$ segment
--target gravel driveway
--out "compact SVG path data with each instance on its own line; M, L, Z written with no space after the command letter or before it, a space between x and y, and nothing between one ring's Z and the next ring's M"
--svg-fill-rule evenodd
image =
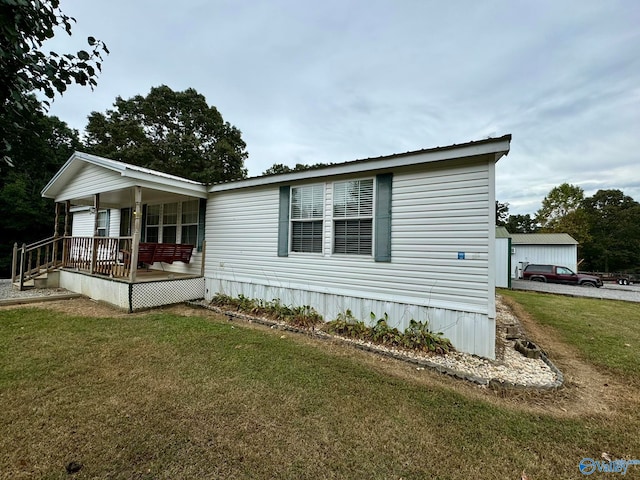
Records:
M574 286L570 285L554 284L521 280L512 280L512 288L516 290L529 290L573 296L590 297L594 298L640 302L640 285L634 285L622 286L615 284L606 284L600 288Z
M24 299L24 300L48 297L67 297L73 293L65 289L59 288L33 288L20 291L13 286L10 279L0 279L0 305L16 300ZM74 296L78 296L77 294L73 294Z

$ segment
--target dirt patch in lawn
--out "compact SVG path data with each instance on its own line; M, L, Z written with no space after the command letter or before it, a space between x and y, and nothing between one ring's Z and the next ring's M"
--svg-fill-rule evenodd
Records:
M639 391L636 386L624 383L617 377L602 371L581 358L580 353L574 348L561 341L558 332L552 327L540 325L515 301L505 296L503 300L511 309L520 322L526 333L528 338L538 345L564 374L565 382L564 388L558 391L554 402L550 405L545 403L541 406L559 408L559 413L574 416L608 414L614 414L621 407L630 407L638 404Z
M559 340L557 333L551 328L539 325L513 300L503 297L504 301L519 320L529 339L539 345L565 376L565 386L555 391L539 391L528 389L491 389L448 377L431 370L418 368L413 364L355 349L337 341L325 340L289 332L283 334L298 342L314 346L320 345L323 350L335 356L356 358L360 362L382 373L403 379L426 387L450 389L469 397L512 409L562 417L614 415L638 404L639 390L635 387L623 384L620 380L606 374L580 358L579 353ZM75 316L104 317L126 317L147 315L149 311L130 314L103 303L83 298L50 302L27 306L31 308L49 309ZM183 316L208 317L220 321L226 318L208 310L181 304L152 310ZM242 322L244 326L261 330L282 336L283 332L255 323ZM17 305L0 307L0 310L26 307Z

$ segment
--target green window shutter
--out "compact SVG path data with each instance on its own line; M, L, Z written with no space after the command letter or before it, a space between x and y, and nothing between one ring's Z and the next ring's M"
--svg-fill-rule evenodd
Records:
M105 230L105 237L109 237L110 235L110 217L111 209L107 209L106 212L106 218L105 223L106 221Z
M289 213L290 191L290 186L280 186L279 207L279 215L278 238L278 256L283 257L287 257L289 248L288 246L289 234Z
M376 176L376 194L375 217L375 235L374 250L376 262L391 262L391 217L392 195L392 173L380 174Z
M202 253L202 248L205 235L205 226L206 208L207 200L200 198L199 201L198 226L197 241L197 251Z

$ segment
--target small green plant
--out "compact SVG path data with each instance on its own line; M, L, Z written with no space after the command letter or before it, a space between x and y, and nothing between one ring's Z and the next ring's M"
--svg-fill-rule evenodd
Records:
M453 347L450 341L444 337L442 332L435 333L430 330L427 321L422 322L411 319L409 325L405 330L403 336L403 344L406 348L443 354L453 351Z
M347 310L343 313L339 313L337 318L329 322L325 325L325 330L329 333L345 337L364 340L369 336L369 329L363 322L356 319L350 310Z
M376 322L376 315L372 312L370 313L371 319L375 324L370 329L371 340L376 343L393 346L401 346L403 343L403 335L397 328L393 327L393 328L388 325L388 315L385 311L384 317L379 319Z
M336 319L326 323L323 328L326 332L331 334L374 343L391 347L397 347L439 354L444 354L454 350L450 341L443 336L442 332L435 333L430 330L427 322L422 322L411 319L409 325L404 332L400 332L396 327L389 326L388 313L378 319L374 312L370 313L371 323L374 325L370 327L355 317L349 309L343 313L339 313ZM275 298L270 301L249 298L241 294L236 298L223 294L216 294L210 303L217 306L234 309L254 315L263 316L301 328L313 329L317 325L323 322L323 317L309 305L295 306L284 305L279 298Z
M430 330L427 322L421 322L411 319L409 326L402 332L388 324L388 313L379 319L372 311L370 315L373 326L369 327L354 317L349 309L344 313L339 314L336 319L326 324L324 328L329 333L350 338L357 339L391 347L397 347L440 354L444 354L454 350L451 342L440 333L435 333Z
M311 307L307 305L295 307L288 306L282 303L279 298L272 299L272 301L266 301L259 299L251 299L241 294L234 298L228 295L222 294L216 294L212 299L211 303L217 306L231 308L254 315L258 315L284 322L291 325L303 328L312 328L323 321L322 316Z

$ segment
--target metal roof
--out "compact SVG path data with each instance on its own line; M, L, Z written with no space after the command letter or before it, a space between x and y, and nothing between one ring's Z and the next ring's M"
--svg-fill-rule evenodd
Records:
M511 234L512 241L512 245L576 245L579 243L567 233L535 233L533 234Z
M214 184L209 188L209 192L213 192L272 184L282 184L290 182L345 174L378 171L390 171L394 168L399 167L489 154L494 155L495 161L509 152L512 136L508 134L497 138L491 138L459 144L412 151L385 156L356 160L328 165L317 169L254 177Z
M501 226L497 226L495 230L495 238L510 238L511 236L505 227Z

